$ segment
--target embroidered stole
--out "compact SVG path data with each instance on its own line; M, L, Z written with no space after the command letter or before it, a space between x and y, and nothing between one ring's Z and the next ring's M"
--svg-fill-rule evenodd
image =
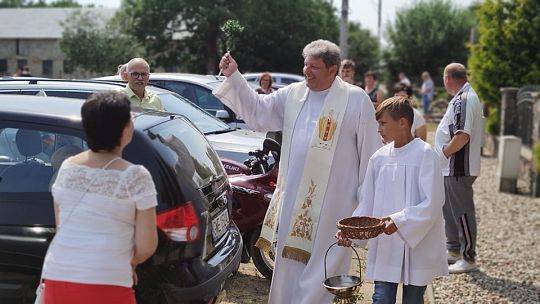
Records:
M341 126L349 98L349 86L338 77L336 77L325 99L320 117L311 138L306 158L301 181L297 192L293 214L290 227L280 227L289 231L282 254L283 257L307 264L310 258L313 242L316 235L319 218L326 192L335 150L339 137ZM304 82L292 84L286 103L283 131L283 142L277 186L264 219L260 238L255 245L263 250L269 251L277 242L279 220L285 189L292 136L297 120L309 91Z

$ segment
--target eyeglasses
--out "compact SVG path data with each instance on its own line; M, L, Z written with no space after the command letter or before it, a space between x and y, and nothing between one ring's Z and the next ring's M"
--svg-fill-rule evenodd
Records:
M149 76L149 73L144 72L142 73L136 72L132 72L130 73L131 77L136 78L140 78L138 77L145 78Z

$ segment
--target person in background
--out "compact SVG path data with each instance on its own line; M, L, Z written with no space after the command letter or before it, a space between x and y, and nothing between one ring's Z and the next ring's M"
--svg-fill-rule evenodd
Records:
M354 85L356 85L355 80L355 62L349 59L345 59L341 61L339 72L339 75L344 81Z
M22 69L21 68L17 68L15 72L13 73L12 77L20 77L22 73Z
M407 86L411 86L411 82L410 81L406 76L404 72L400 72L398 75L399 81L399 83L402 83L406 85Z
M422 114L415 108L414 108L412 103L413 93L412 88L401 83L398 83L394 88L394 96L400 96L407 97L407 101L411 104L411 107L413 107L414 117L412 125L411 130L413 137L422 139L423 141L427 141L427 128L425 120Z
M483 137L484 127L483 107L476 93L469 83L465 66L459 63L451 63L445 67L443 78L444 85L448 93L453 96L449 104L446 112L439 124L435 136L435 147L440 154L443 165L443 170L446 199L444 210L448 255L449 273L460 273L473 271L477 269L476 261L476 242L477 230L473 192L473 183L479 175L481 162L480 154Z
M127 66L127 64L122 64L118 66L118 68L117 73L120 77L122 81L128 81L126 72Z
M149 81L150 71L150 67L146 60L139 58L132 58L126 65L126 69L123 74L128 83L124 89L124 92L128 97L132 105L137 107L163 111L163 105L158 95L146 89Z
M107 303L136 304L132 286L137 283L135 267L153 255L158 243L156 224L157 193L151 176L147 169L140 165L135 165L122 158L122 152L132 139L134 127L130 110L130 103L124 92L106 91L91 95L83 105L81 111L82 121L89 150L68 158L62 163L52 188L57 233L54 238L45 257L42 276L45 287L43 296L45 303L65 303L76 304Z
M272 77L270 73L268 72L264 72L260 77L259 82L259 86L260 86L256 91L257 93L262 94L269 94L273 92L274 91L272 87L273 82L272 81Z
M382 102L383 98L383 91L379 89L376 72L371 71L367 71L364 75L365 92L367 93L373 104L375 108Z
M426 71L422 73L422 78L423 82L421 88L422 104L424 112L425 115L429 114L429 106L434 97L434 83L430 76L430 74Z

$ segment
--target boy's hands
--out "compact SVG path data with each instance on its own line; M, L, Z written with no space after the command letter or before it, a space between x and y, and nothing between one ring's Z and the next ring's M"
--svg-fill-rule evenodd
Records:
M394 222L393 221L390 217L385 217L381 219L381 220L385 222L385 226L384 230L383 230L385 234L390 235L396 232L398 229Z
M350 247L352 247L352 241L349 239L343 236L340 230L338 230L335 235L335 239L336 237L338 240L338 242L337 242L339 246Z

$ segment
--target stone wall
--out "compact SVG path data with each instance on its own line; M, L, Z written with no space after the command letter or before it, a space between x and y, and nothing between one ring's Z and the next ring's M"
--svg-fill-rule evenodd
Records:
M0 39L0 60L7 59L7 72L3 73L4 75L0 72L0 76L9 76L14 74L18 67L18 60L26 60L26 66L28 66L32 75L38 77L61 78L89 78L105 75L98 75L82 71L76 71L70 74L64 73L64 63L65 57L60 48L58 39L19 39L18 55L17 52L17 39ZM43 60L52 60L52 74L45 75L43 69Z

